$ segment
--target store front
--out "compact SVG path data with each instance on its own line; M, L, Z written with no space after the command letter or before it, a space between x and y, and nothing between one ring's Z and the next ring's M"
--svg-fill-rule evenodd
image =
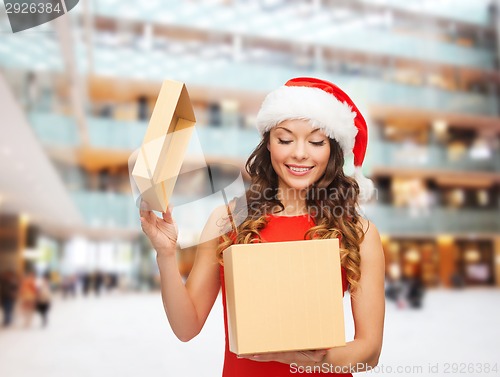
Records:
M444 287L495 286L495 261L494 242L488 239L480 240L462 240L449 237L439 237L426 239L396 238L387 238L383 240L383 245L386 256L386 273L389 280L410 279L420 279L426 287Z

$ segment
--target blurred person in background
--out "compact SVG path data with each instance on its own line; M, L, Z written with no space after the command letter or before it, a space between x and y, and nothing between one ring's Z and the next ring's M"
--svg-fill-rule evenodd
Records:
M67 275L62 278L61 288L63 300L64 299L68 297L76 297L76 294L77 276L74 274L70 275Z
M14 310L17 296L19 288L19 281L17 273L12 270L8 270L3 272L0 276L0 298L3 314L3 327L8 327L12 324Z
M94 272L93 277L93 287L95 295L98 296L101 294L101 290L103 289L104 277L103 273L98 270Z
M260 241L265 242L295 241L319 238L340 238L343 288L344 292L349 288L356 335L355 339L344 346L325 350L308 350L239 356L229 351L227 322L225 325L226 343L223 377L266 376L280 377L293 375L291 363L306 368L325 362L338 369L354 367L358 372L377 365L381 350L385 307L384 288L384 257L380 237L375 226L360 215L357 209L359 198L368 198L373 190L373 184L362 175L361 168L366 149L367 137L366 122L350 98L334 84L313 78L298 78L290 80L283 86L267 96L257 116L257 127L263 138L247 161L246 168L252 180L252 185L245 195L215 210L211 215L203 232L193 268L184 285L176 257L177 227L169 207L160 219L147 207L147 203L141 203L141 226L156 250L161 282L162 297L166 314L173 331L180 340L188 341L200 333L221 288L224 307L225 303L224 268L222 262L222 252L232 244ZM353 153L356 170L353 178L343 174L344 156ZM236 228L232 219L240 213L245 216ZM351 376L351 374L323 373L329 376Z
M399 263L394 262L389 265L388 274L386 282L386 287L385 294L388 300L392 301L396 304L398 308L402 309L406 306L406 302L407 288L404 282L401 277L401 269Z
M84 296L87 296L91 288L93 279L91 274L87 272L84 272L81 277L82 285L82 291Z
M416 309L420 309L423 304L423 298L425 294L425 288L424 283L422 277L422 271L421 267L416 266L413 271L412 275L407 279L407 294L406 296L409 307Z
M41 276L37 279L36 284L36 311L40 314L42 321L42 327L46 327L48 323L48 314L50 310L51 304L51 291L49 278L50 274L46 273Z
M26 273L21 282L20 290L19 295L19 302L23 319L24 326L28 328L31 324L36 304L36 297L37 293L35 275L33 270L28 269Z
M411 217L425 217L430 216L431 196L421 179L415 179L408 182L409 188L408 202L409 212Z
M455 264L455 269L450 279L451 281L451 286L456 289L461 289L465 288L466 284L465 283L465 279L461 270L460 262L458 260Z

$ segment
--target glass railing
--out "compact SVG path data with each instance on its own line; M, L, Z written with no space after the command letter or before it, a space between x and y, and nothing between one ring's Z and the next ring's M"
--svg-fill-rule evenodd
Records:
M491 149L489 156L485 156L481 158L474 158L470 149L459 155L455 155L449 152L445 145L419 145L411 143L394 143L378 141L372 141L369 147L368 155L372 162L371 166L395 167L408 169L419 168L459 171L469 171L500 172L500 151Z
M464 113L480 115L498 116L498 106L496 98L473 93L455 92L426 87L413 86L394 83L378 79L362 78L355 78L339 77L339 80L346 83L346 89L356 97L365 99L369 104L383 104L391 106L406 108L410 108L440 112L442 111L458 113Z
M75 146L79 144L79 138L77 126L74 117L55 113L35 112L30 112L28 116L29 121L41 143L53 146Z
M2 39L0 45L0 66L13 69L25 69L35 71L62 71L64 68L63 56L60 48L60 44L55 33L50 30L44 31L37 28L37 32L26 32L13 34L10 30L6 33L2 33Z
M136 150L141 146L148 123L144 121L120 121L107 118L88 117L87 122L91 146L97 148ZM237 158L248 156L259 141L260 137L256 129L240 129L233 127L221 127L197 126L196 130L201 145L205 154L217 156L227 156ZM51 113L44 113L32 112L28 117L37 136L42 143L52 146L76 146L80 144L75 118L69 116Z
M199 127L197 130L202 148L205 155L218 156L224 157L225 156L240 159L246 159L260 142L260 136L256 129L217 128L213 127Z
M472 93L454 92L427 87L405 85L355 74L347 75L312 68L307 69L283 65L264 65L253 63L237 62L225 59L200 59L193 56L160 54L144 52L139 54L121 49L95 49L97 70L106 75L142 79L161 80L169 76L196 86L206 86L216 88L244 91L268 92L282 85L291 77L304 76L317 76L338 84L354 98L369 104L381 104L433 111L442 111L494 116L498 114L496 97Z
M500 209L463 209L441 208L433 208L429 209L428 213L416 213L409 208L398 208L386 205L368 205L364 207L364 212L367 218L371 220L376 225L380 232L391 234L405 234L412 235L423 234L427 235L432 234L463 233L498 233L500 230Z
M139 210L134 203L133 194L129 194L109 192L87 191L80 190L72 192L73 198L87 225L92 228L99 228L104 229L109 228L114 229L119 228L140 230ZM207 198L199 203L197 209L198 213L210 214L220 203L212 198ZM188 203L191 201L186 197L172 197L173 203ZM180 218L179 221L185 226L191 219L186 219ZM176 213L174 207L174 214Z
M370 166L374 167L378 166L408 168L423 168L459 171L477 171L496 172L500 171L500 151L491 150L491 155L480 159L472 157L470 151L465 153L460 158L448 153L445 145L419 145L408 143L392 143L374 139L370 141L367 158L370 162ZM196 126L196 132L205 156L222 157L228 157L245 160L259 143L260 137L256 129L243 129L231 127ZM147 122L118 121L106 118L89 117L88 122L91 145L96 148L134 150L140 147L147 126ZM37 113L30 113L30 120L37 135L42 142L49 145L75 146L79 144L75 119L64 115Z
M90 142L90 145L96 148L120 149L133 150L140 147L147 127L147 122L119 121L109 118L87 117L87 124ZM29 119L36 134L42 143L52 145L75 146L80 144L76 121L73 117L52 113L48 113L30 112Z
M332 10L326 9L322 12L312 12L308 17L304 17L294 4L279 5L279 12L267 11L257 4L242 3L232 6L215 2L191 4L184 2L172 2L169 6L145 3L140 5L127 0L121 1L119 5L114 1L98 1L95 8L96 14L107 17L133 19L145 22L152 22L185 28L258 38L325 46L331 48L345 48L362 52L372 52L378 54L399 56L404 58L424 60L454 65L467 66L489 69L493 68L494 54L484 49L463 47L454 44L405 35L399 35L384 25L383 18L374 26L364 23L359 14L353 13L343 19L334 18ZM454 6L450 6L448 1L446 6L437 7L429 6L419 7L440 16L447 9L450 15L468 15L481 21L487 16L487 4L475 5L471 1L468 6L458 7L459 11L453 12ZM401 5L402 9L418 8L418 4L410 1L408 5Z
M386 5L394 8L416 13L422 15L429 15L441 17L448 19L453 20L476 24L483 26L489 26L489 16L488 7L491 2L490 0L459 0L437 1L407 0L403 1L397 0L357 0L358 2L379 5Z
M400 35L387 29L360 25L355 27L346 26L347 30L343 31L342 25L334 25L323 16L315 16L305 19L299 18L294 22L292 17L283 21L293 26L300 25L292 32L273 20L274 15L252 10L242 18L237 8L213 5L208 7L208 14L196 12L196 17L185 17L179 16L166 18L160 15L165 12L147 12L143 15L146 19L158 17L157 22L173 26L186 27L208 31L242 35L262 39L269 39L322 46L328 48L343 48L364 53L371 53L439 63L488 69L494 69L495 53L486 49L459 46L455 44L428 40L412 36ZM6 36L0 45L0 65L18 69L22 68L40 71L62 71L64 66L59 44L54 35L49 33L29 33L22 36L17 35ZM105 41L101 43L98 38L107 39L96 34L95 56L96 75L111 71L120 76L131 70L140 76L148 77L153 73L171 70L163 57L163 64L137 65L133 62L143 55L146 62L156 55L180 56L180 52L163 48L152 52L140 47L141 43L140 38L132 39L129 47L118 48L119 42L112 45ZM127 6L123 0L119 6L108 1L96 6L98 14L121 18L120 9L137 9L137 1ZM195 60L205 65L204 73L211 71L210 63L206 56L221 57L220 52L207 50L207 46L202 44L193 51ZM86 47L82 41L74 44L79 68L82 72L87 71ZM180 14L188 9L186 5L177 5L167 11L171 16ZM113 54L120 54L116 57L119 64L110 64L108 55L103 54L103 50ZM229 13L231 16L224 22L215 22L219 15ZM189 72L191 65L177 64L178 70ZM141 18L141 11L125 17ZM127 57L123 50L128 51L133 57ZM162 77L173 76L162 73ZM262 23L269 26L258 27ZM204 50L207 56L201 54Z
M131 228L140 229L140 224L139 217L137 208L134 203L132 195L120 194L109 192L78 191L72 193L75 202L85 220L86 224L92 228Z
M366 205L364 209L365 216L376 224L380 232L391 234L406 234L411 235L453 233L487 233L500 231L500 209L463 209L431 208L428 213L415 214L408 208L398 208L386 205ZM124 228L139 229L140 226L138 212L131 195L102 192L79 191L72 194L76 203L88 225L97 228ZM210 202L206 210L210 210Z
M220 14L219 18L224 17L227 21L234 13L241 16L242 12L253 14L264 13L265 2L241 2L232 9L224 2L210 1L195 4L183 3L174 0L159 2L145 3L138 4L134 11L130 11L131 3L125 0L122 7L117 7L116 0L102 0L97 3L97 14L103 14L117 17L130 18L148 21L157 21L166 20L170 23L176 14L181 18L191 18L193 23L201 26L206 25L208 21L204 21L201 16L217 13L218 9ZM488 7L492 0L424 0L357 0L358 3L363 3L386 6L418 14L424 16L429 15L485 26L489 26L489 14ZM279 7L286 13L290 12L284 1ZM325 6L323 14L334 9ZM222 2L225 12L220 12ZM268 7L274 7L271 3ZM75 11L80 10L75 7Z
M92 146L101 148L124 149L134 150L140 147L145 134L148 123L141 121L120 121L109 118L88 117L87 121L89 132L90 141Z

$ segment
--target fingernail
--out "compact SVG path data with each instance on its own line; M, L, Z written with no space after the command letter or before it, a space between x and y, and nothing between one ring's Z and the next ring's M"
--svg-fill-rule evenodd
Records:
M147 210L145 211L149 210L149 208L148 204L144 201L142 201L140 205L140 209L143 210Z

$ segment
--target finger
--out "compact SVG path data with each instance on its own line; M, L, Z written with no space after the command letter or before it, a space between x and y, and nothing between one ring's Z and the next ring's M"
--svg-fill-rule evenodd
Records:
M286 353L287 352L272 352L268 353L248 355L247 355L250 360L262 362L277 361L281 360Z
M312 351L315 352L317 354L325 355L328 351L328 349L322 349L318 350L316 350Z
M311 361L318 362L322 360L326 353L327 352L323 352L323 350L319 350L321 351L299 351L299 355L300 353L306 360Z
M323 359L327 352L327 350L316 350L314 351L310 351L310 355L311 359L317 362L321 361Z
M168 223L173 223L172 211L172 207L169 205L166 210L166 211L162 213L162 219Z
M142 231L147 235L148 235L151 229L151 224L149 224L147 220L143 217L141 216L140 218Z
M263 357L262 355L248 355L244 358L246 358L250 360L263 362L261 361L267 361L266 356Z
M143 217L147 218L150 212L151 212L149 204L145 201L141 199L140 206L140 215Z
M307 359L309 360L313 360L312 356L309 353L309 351L298 351L300 355L301 355Z
M155 213L151 210L150 206L146 201L142 200L141 202L140 209L141 207L140 213L141 217L142 217L148 222L152 224L156 222L157 217Z
M156 215L152 212L146 211L140 214L141 224L153 225L155 223L155 219Z
M246 355L239 355L238 358L243 358L256 361L265 361L263 360L267 357L261 357L264 355L254 354L248 354ZM268 356L267 354L266 356Z

